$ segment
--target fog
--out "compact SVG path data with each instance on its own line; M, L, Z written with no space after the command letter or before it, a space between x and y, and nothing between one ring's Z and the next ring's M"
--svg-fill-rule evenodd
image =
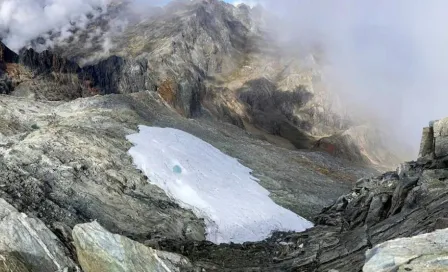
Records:
M328 64L324 70L325 77L332 89L340 93L349 108L368 117L374 117L385 126L390 127L402 142L412 145L414 155L419 144L422 127L427 126L430 120L442 118L448 115L448 108L445 103L448 99L448 76L448 32L445 28L448 24L448 2L441 0L422 1L416 0L397 0L393 1L377 0L344 0L336 1L314 0L275 1L268 0L261 3L283 20L270 20L270 26L290 41L302 46L306 45L313 46L317 44L323 49L324 61Z
M88 22L89 18L100 15L105 9L110 0L10 0L0 0L0 36L5 43L12 49L16 51L38 36L52 30L56 30L61 31L61 38L65 38L71 35L70 30L73 26L83 27Z

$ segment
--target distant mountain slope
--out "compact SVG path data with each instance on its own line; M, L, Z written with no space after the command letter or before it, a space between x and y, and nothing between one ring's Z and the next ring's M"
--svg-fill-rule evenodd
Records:
M388 139L379 127L376 134L363 133L363 137L370 139L361 141L354 131L367 124L347 114L342 101L328 87L322 78L320 65L314 53L297 48L285 50L278 45L274 33L270 33L264 22L264 12L260 7L252 8L245 5L234 6L218 0L197 0L193 1L174 1L163 8L153 10L142 20L138 18L124 23L123 19L128 10L125 2L116 2L110 6L108 12L92 21L84 30L74 31L73 36L56 44L51 50L62 59L50 53L38 54L32 51L22 51L20 60L27 68L19 73L20 75L33 74L32 80L16 80L9 92L18 95L32 96L39 99L64 100L100 94L119 93L130 93L147 90L158 92L164 100L180 114L187 117L207 117L227 121L271 142L289 148L318 149L356 162L369 163L390 168L399 163L401 154L395 154L394 146L385 144ZM53 59L62 61L64 67L73 62L83 66L72 65L72 69L61 71ZM322 139L332 139L329 148L321 144ZM382 157L370 154L375 149L381 149ZM39 49L38 39L32 43ZM57 89L55 84L61 84L62 88ZM63 58L72 60L64 63Z

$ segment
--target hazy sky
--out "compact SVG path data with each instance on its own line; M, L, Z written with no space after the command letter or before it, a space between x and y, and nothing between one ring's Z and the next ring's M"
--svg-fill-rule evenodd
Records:
M334 87L344 94L346 99L373 114L384 119L387 124L395 128L402 141L418 146L422 127L427 125L429 120L448 116L448 89L448 32L445 28L448 24L448 2L443 0L396 0L392 1L380 0L341 0L337 1L315 0L304 0L284 1L266 0L262 2L269 10L281 15L286 22L273 22L278 25L278 30L303 43L313 43L317 41L324 46L326 54L332 65L328 75L338 82Z

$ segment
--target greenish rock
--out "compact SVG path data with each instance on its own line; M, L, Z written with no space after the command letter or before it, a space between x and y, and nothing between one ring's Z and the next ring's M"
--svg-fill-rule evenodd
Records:
M28 271L27 268L31 271L39 272L56 271L70 271L66 269L76 270L77 266L67 255L63 245L56 236L45 226L43 222L35 218L28 217L27 215L18 211L4 200L0 198L0 271Z
M420 272L439 271L448 271L448 228L430 233L416 236L409 238L404 238L392 240L378 245L372 249L367 251L366 256L366 263L363 268L363 272L378 272L401 271L416 271Z
M4 253L0 253L0 272L30 272L30 271L25 264L21 258L15 254L7 252L2 252Z
M75 226L72 233L79 262L84 272L95 272L99 271L118 272L144 272L142 271L163 272L187 271L192 267L190 261L181 255L155 250L151 248L120 235L110 233L96 222Z

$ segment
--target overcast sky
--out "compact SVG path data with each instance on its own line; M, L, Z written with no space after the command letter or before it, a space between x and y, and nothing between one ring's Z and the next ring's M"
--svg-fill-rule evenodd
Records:
M418 146L422 127L427 125L429 120L442 118L448 115L448 32L445 28L448 24L448 1L442 0L396 0L392 1L380 0L340 0L336 1L318 0L296 0L292 1L264 0L263 3L269 10L281 15L283 23L277 22L279 30L302 42L319 42L324 46L327 56L332 63L331 76L339 83L335 87L345 94L346 99L371 113L384 119L388 125L395 128L402 141Z

